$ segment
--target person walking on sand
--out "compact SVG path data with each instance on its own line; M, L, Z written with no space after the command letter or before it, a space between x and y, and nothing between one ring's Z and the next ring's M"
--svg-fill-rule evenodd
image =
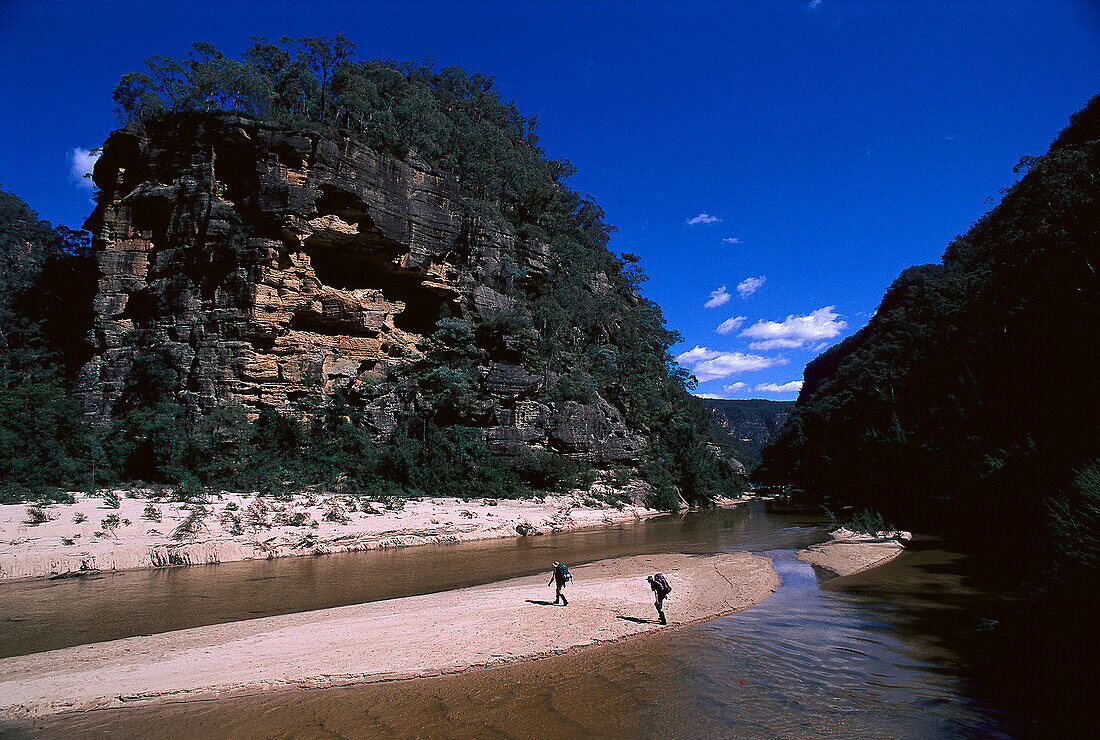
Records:
M548 586L556 584L556 593L555 604L558 604L560 599L563 606L568 606L568 601L563 592L563 588L567 582L573 579L567 567L560 562L554 561L553 566L554 568L552 576Z
M651 588L656 595L655 606L658 613L658 619L661 624L668 624L663 609L663 604L665 599L672 589L664 575L662 573L658 573L653 576L648 576L647 580Z

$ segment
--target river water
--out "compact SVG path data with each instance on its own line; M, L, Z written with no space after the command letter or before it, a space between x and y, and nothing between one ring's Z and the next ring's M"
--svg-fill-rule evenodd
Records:
M553 560L576 564L620 555L668 552L753 551L771 556L783 582L775 594L744 612L685 628L535 661L458 675L349 688L286 692L225 700L97 712L43 721L25 730L36 735L256 737L733 737L758 738L849 737L1012 737L1030 728L986 701L957 646L979 625L982 606L999 597L971 586L964 557L931 538L916 538L909 551L888 565L843 580L796 559L795 550L826 539L824 520L813 512L777 502L753 502L745 507L642 522L616 529L566 533L533 538L107 575L94 578L4 585L0 589L0 614L13 615L0 633L0 654L9 655L183 627L437 591L545 571Z

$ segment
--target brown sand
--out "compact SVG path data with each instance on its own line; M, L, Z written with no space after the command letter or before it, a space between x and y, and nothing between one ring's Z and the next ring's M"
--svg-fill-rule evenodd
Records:
M661 569L674 589L665 606L671 625L682 625L745 609L767 597L779 585L779 577L766 557L743 553L715 555L652 555L607 560L573 569L574 581L567 588L569 607L553 606L553 589L547 587L548 574L455 591L223 624L89 645L0 660L0 720L16 720L68 711L248 694L288 687L326 687L435 675L541 656L660 629L645 576Z
M884 564L894 559L904 551L906 542L912 537L909 532L881 532L873 535L856 533L842 528L830 533L831 541L813 546L798 552L798 557L802 560L828 569L842 576L852 575Z

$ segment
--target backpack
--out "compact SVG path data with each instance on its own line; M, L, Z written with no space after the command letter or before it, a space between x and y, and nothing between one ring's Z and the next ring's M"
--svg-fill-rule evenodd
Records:
M662 573L658 573L654 576L654 580L661 590L662 593L667 595L672 589L664 575Z
M567 567L563 564L559 563L555 570L555 578L563 582L571 581L572 577Z

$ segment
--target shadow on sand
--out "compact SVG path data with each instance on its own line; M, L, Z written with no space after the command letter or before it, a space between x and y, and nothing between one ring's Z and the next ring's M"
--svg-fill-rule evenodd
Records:
M547 606L557 605L557 603L543 600L535 600L527 599L526 602L527 603L538 605Z
M638 624L660 624L660 621L657 619L646 619L634 617L619 615L618 618L623 620L632 622Z

